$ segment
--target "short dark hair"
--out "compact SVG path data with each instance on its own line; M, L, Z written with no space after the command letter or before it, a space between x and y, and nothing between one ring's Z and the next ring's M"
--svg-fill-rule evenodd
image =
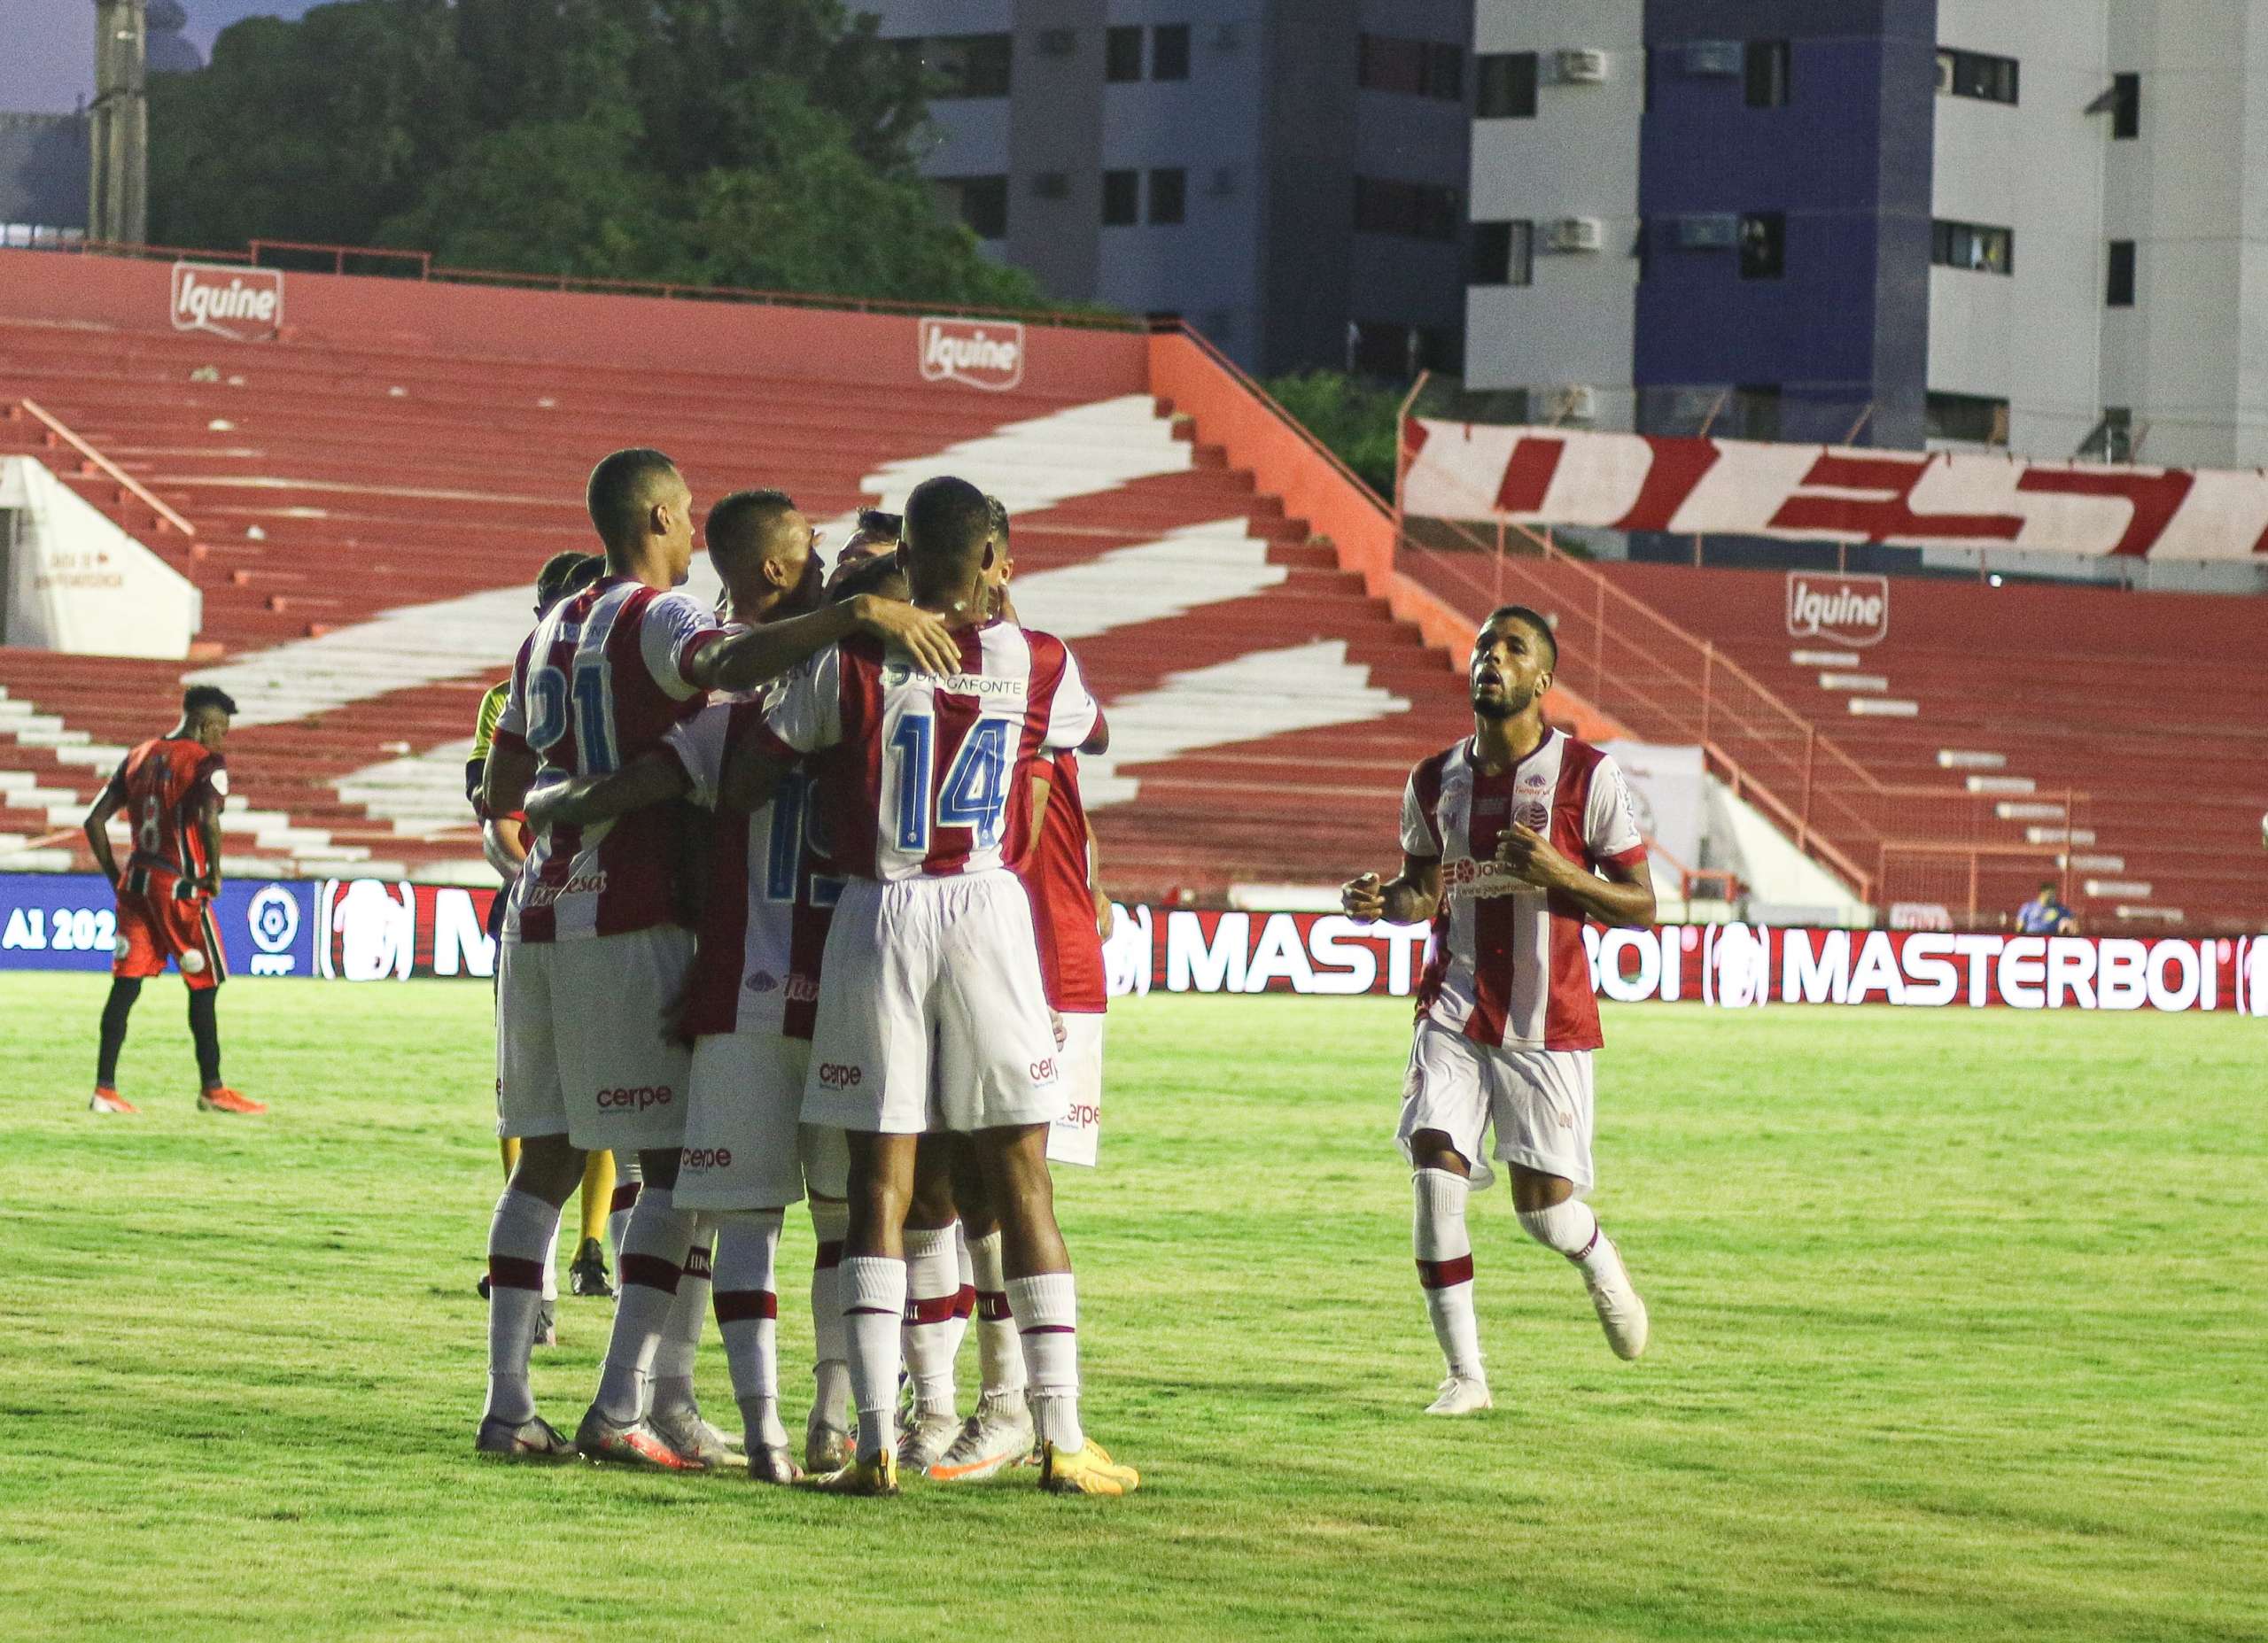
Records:
M219 687L212 685L194 685L187 688L183 697L182 710L185 720L205 710L215 710L232 717L238 712L237 705L227 693Z
M2055 893L2060 889L2057 881L2051 880L2041 882L2038 888L2044 893Z
M601 539L610 546L633 539L642 528L655 484L664 477L678 477L677 465L664 452L649 447L629 447L610 453L593 469L586 485L586 506L592 523Z
M604 572L604 555L568 549L552 556L543 566L536 580L535 592L540 611L594 582Z
M1555 672L1558 659L1558 649L1555 632L1550 620L1538 611L1522 605L1511 604L1499 607L1491 612L1484 623L1484 630L1502 620L1516 620L1529 627L1542 639L1549 649L1550 664Z
M828 603L838 602L862 594L881 593L885 584L904 580L905 570L897 552L890 551L860 560L842 570L826 591ZM894 592L887 597L900 597Z
M991 530L998 535L1004 546L1010 540L1010 516L1003 502L995 495L987 492L984 498Z
M857 515L854 535L861 537L885 537L894 541L902 537L904 527L903 515L869 507L860 509Z
M703 531L713 556L720 544L727 554L737 554L783 515L796 508L794 500L783 491L774 488L751 488L729 492L710 509Z
M939 475L917 485L906 500L903 558L910 580L928 581L928 574L946 574L975 565L992 526L985 496L974 484L954 477Z

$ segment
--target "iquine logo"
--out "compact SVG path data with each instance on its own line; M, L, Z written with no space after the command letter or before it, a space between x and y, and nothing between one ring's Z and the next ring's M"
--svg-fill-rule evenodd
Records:
M1822 639L1853 646L1868 646L1886 637L1888 624L1888 585L1887 577L1793 571L1788 572L1786 629L1790 637Z
M1014 389L1022 380L1025 355L1024 329L1021 323L943 318L923 318L919 324L919 361L921 378L932 382L955 381L982 390L998 391Z
M175 329L206 331L236 340L265 340L277 336L283 319L284 276L280 270L177 262L172 267L171 320Z

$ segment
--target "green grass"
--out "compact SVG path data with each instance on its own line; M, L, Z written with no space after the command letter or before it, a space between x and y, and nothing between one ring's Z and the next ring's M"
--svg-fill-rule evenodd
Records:
M221 1006L232 1079L276 1108L258 1123L198 1117L177 990L147 993L125 1068L139 1121L84 1113L99 979L0 980L0 1220L9 1276L0 1298L0 1633L9 1638L939 1638L2249 1639L2268 1635L2268 1402L2262 1380L2268 1183L2259 1023L2226 1018L1650 1007L1612 1011L1600 1073L1599 1205L1653 1306L1654 1350L1635 1367L1608 1354L1573 1274L1521 1236L1501 1191L1477 1199L1473 1219L1496 1413L1463 1424L1418 1416L1440 1372L1410 1266L1406 1178L1390 1143L1409 1011L1388 1001L1143 999L1113 1013L1104 1169L1070 1174L1060 1196L1082 1280L1091 1426L1146 1476L1131 1500L1056 1502L1007 1483L879 1502L818 1500L744 1483L477 1465L470 1444L483 1385L483 1314L471 1291L495 1190L487 989L469 984L232 986ZM571 1426L590 1392L609 1313L570 1299L535 1379L541 1406ZM789 1305L781 1331L791 1419L808 1384L808 1319ZM713 1337L700 1369L712 1410L731 1407ZM791 1220L782 1269L807 1265L809 1223Z

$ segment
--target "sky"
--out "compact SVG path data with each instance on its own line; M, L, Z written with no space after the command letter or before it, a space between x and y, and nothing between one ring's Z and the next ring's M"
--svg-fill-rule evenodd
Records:
M0 0L0 112L70 112L93 90L94 0ZM214 36L229 24L252 14L297 17L310 8L311 0L182 0L189 17L186 35L208 58Z

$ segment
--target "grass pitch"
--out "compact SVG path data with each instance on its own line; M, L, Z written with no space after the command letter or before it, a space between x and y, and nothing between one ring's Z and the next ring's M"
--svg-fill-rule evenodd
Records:
M2262 1025L2232 1018L1657 1007L1612 1009L1600 1071L1599 1206L1653 1309L1653 1350L1634 1367L1607 1353L1574 1274L1521 1236L1502 1191L1477 1197L1472 1220L1497 1411L1470 1422L1422 1419L1439 1368L1410 1265L1406 1179L1390 1144L1409 1011L1386 1001L1147 997L1113 1011L1103 1170L1068 1173L1060 1197L1081 1276L1091 1427L1146 1478L1125 1502L1056 1501L1008 1482L881 1502L819 1500L745 1483L477 1464L470 1447L484 1379L483 1312L472 1291L497 1183L485 987L240 984L221 1005L231 1080L276 1107L265 1121L199 1118L177 990L145 994L124 1069L138 1121L84 1113L101 980L0 979L0 1052L15 1076L0 1118L0 1204L10 1280L0 1291L0 1633L9 1638L852 1638L2256 1639L2268 1634L2268 1406L2262 1371L2268 1173ZM592 1388L610 1309L563 1299L561 1347L538 1354L539 1401L571 1430ZM807 1391L809 1222L789 1218L781 1352L791 1425ZM713 1334L700 1369L711 1413L732 1408Z

